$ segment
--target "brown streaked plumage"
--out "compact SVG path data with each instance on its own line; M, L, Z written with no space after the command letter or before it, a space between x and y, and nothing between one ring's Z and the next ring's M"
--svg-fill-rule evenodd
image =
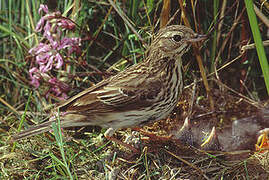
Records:
M114 76L104 80L93 86L85 90L64 102L59 107L61 127L68 127L94 125L100 126L108 129L105 134L106 137L111 137L116 130L122 128L138 126L150 121L163 119L169 115L177 103L183 88L183 84L181 68L181 56L187 51L192 43L206 38L195 33L191 29L184 26L177 25L173 25L163 28L158 32L149 48L147 57L141 62L128 68ZM44 132L49 131L52 123L56 119L54 115L46 122L14 135L13 139L16 140Z

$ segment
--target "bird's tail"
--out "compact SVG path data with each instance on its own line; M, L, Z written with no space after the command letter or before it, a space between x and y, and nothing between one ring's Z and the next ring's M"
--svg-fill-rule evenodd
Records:
M54 116L50 118L49 121L43 123L29 128L29 129L26 130L18 133L12 136L11 142L12 142L25 138L42 133L52 130L52 124L53 122L57 122L57 117L54 117ZM74 127L80 126L95 125L90 122L92 121L87 121L87 117L82 115L68 114L69 115L61 116L60 119L60 124L61 128Z
M41 124L31 127L28 129L18 133L12 136L12 137L11 141L15 141L25 138L35 135L45 132L46 132L52 129L52 127L51 126L54 121L55 123L55 120L52 120L45 122Z

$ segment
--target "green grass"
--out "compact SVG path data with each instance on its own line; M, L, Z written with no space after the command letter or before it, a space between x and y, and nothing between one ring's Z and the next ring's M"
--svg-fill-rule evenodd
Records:
M263 74L264 79L267 90L267 94L269 95L269 69L268 60L267 60L263 44L256 16L254 9L252 0L245 0L246 7L248 15L251 28L253 36L254 41L256 46L257 52L259 59L259 60Z
M71 164L70 164L71 162L66 159L66 157L64 148L65 142L64 144L63 139L60 124L60 118L58 115L57 120L57 125L56 123L52 123L52 128L54 132L56 142L59 148L61 154L62 160L58 159L56 155L51 154L51 158L55 161L55 164L59 164L62 168L64 172L62 172L62 176L68 176L69 178L69 179L73 180L73 177L76 177L76 174L73 175L71 172L70 168ZM69 163L66 162L68 161ZM59 115L59 112L58 113Z

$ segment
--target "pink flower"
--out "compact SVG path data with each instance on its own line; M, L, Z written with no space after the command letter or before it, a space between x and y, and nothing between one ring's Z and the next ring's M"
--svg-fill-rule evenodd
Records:
M48 81L50 85L50 87L49 91L48 91L46 96L48 96L50 92L51 93L63 100L67 99L68 97L66 93L67 92L70 90L69 86L66 84L60 81L56 78L53 78Z
M30 83L36 88L38 88L40 84L39 81L39 77L33 73L39 72L38 71L38 69L34 67L35 68L30 69L29 72L30 77L31 81Z
M31 84L36 88L40 86L40 80L42 76L44 80L48 79L47 77L52 78L48 82L50 86L48 93L52 93L57 96L63 98L67 98L66 92L68 92L69 88L66 84L60 81L55 77L50 74L50 71L54 69L59 69L63 66L64 62L63 54L69 56L74 52L81 53L80 47L81 43L81 38L73 37L70 38L62 36L69 30L73 30L76 25L70 19L62 17L61 12L55 12L49 13L48 6L41 4L38 13L41 14L42 10L45 14L38 22L36 26L36 32L42 32L44 41L40 42L36 47L30 49L29 53L35 56L35 63L36 67L31 68L29 71L29 75L31 80Z
M58 49L62 49L69 48L68 54L70 55L71 54L74 52L76 52L78 55L81 51L81 50L79 46L80 46L81 42L81 38L64 38L61 40L60 47L59 45Z
M36 56L36 62L39 66L39 68L40 72L45 73L51 70L54 65L56 69L60 69L62 67L63 63L63 59L61 55L49 45L48 44L40 43L37 47L30 49L29 52L30 53ZM55 42L56 47L60 45L56 42Z
M39 7L38 13L41 14L41 11L45 11L43 12L48 13L48 6L43 4L40 4L40 9Z
M55 56L55 61L56 59L57 63L55 67L58 69L62 67L63 63L63 59L59 53L58 52Z
M38 22L35 29L37 32L41 32L41 31L43 27L45 22L45 18L42 17Z
M38 55L42 53L45 53L51 50L51 48L48 44L40 43L39 42L38 46L33 48L29 50L29 54L30 53L34 55Z
M60 19L58 23L56 24L59 26L64 29L73 30L75 28L75 24L70 20L64 19Z

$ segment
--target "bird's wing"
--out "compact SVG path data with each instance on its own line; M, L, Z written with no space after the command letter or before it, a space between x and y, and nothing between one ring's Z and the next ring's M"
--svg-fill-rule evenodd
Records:
M67 111L82 114L99 113L113 111L125 111L135 109L143 108L148 106L152 104L160 94L162 89L160 80L152 77L145 77L145 75L137 73L130 74L126 73L121 73L121 75L112 77L99 83L92 87L83 91L77 95L71 98L61 105L59 107L61 111Z
M116 85L112 84L105 87L101 90L98 93L97 98L103 103L109 106L118 107L116 108L121 108L124 110L130 110L133 108L137 109L142 108L149 106L154 102L155 102L158 96L161 92L161 85L160 80L158 80L151 78L153 79L148 79L140 84L134 85L137 82L131 82L134 81L140 81L137 79L133 79L131 80L126 84L121 85L117 83Z
M104 80L95 85L89 88L88 88L74 96L63 102L58 106L55 108L59 108L59 110L63 112L66 111L82 111L86 109L87 104L93 104L96 100L96 98L94 92L99 90L105 87L109 82L110 81Z

